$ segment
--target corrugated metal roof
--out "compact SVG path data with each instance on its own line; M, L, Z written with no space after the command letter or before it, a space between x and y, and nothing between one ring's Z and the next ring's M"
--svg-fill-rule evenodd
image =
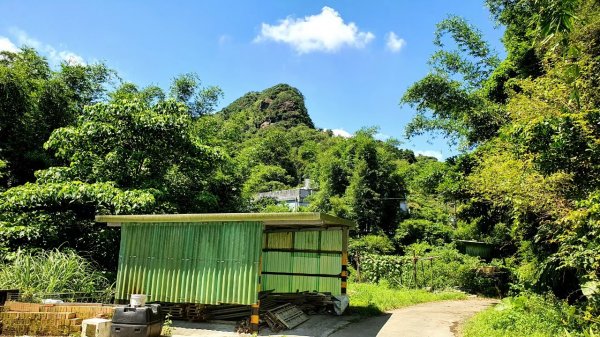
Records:
M195 214L163 214L141 215L102 215L96 216L96 221L109 223L109 226L119 226L123 223L128 223L132 222L139 223L182 222L235 222L254 221L261 222L266 226L336 226L346 226L355 228L356 224L352 221L337 217L328 214L312 212L289 212L285 213L217 213Z

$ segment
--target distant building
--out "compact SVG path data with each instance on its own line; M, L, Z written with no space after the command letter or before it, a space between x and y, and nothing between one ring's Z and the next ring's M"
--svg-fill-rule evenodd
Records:
M399 206L400 210L406 213L409 213L409 209L407 201L405 197L404 198L400 200L400 204Z
M271 198L281 203L285 203L292 211L297 211L301 207L305 207L309 205L309 204L306 200L309 196L315 193L315 190L311 188L310 179L305 179L303 187L292 189L258 193L255 197L256 201L265 198Z

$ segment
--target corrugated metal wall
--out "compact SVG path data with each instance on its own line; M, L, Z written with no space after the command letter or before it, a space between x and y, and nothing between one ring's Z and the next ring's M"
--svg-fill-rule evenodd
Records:
M119 260L116 299L127 300L132 293L148 294L150 301L209 304L227 303L236 304L251 304L257 302L258 268L262 245L263 224L259 222L210 222L208 223L123 223Z
M274 273L316 274L339 275L341 271L342 230L328 230L318 231L279 232L265 233L263 238L264 244L263 261L262 290L269 290L273 289L278 292L313 291L330 292L335 295L341 294L340 278L334 277L264 274L269 272ZM277 249L286 250L311 250L315 252L302 252L276 251Z

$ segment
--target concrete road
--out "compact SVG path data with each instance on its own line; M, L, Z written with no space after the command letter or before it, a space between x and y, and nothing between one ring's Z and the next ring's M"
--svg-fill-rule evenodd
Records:
M332 337L453 337L458 336L458 331L461 323L476 313L499 302L497 300L472 298L467 300L448 301L425 303L392 311L382 316L373 317L356 323L350 324L330 336Z

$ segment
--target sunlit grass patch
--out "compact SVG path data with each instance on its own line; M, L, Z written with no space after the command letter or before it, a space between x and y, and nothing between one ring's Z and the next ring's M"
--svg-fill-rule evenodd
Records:
M451 300L464 299L467 297L464 293L456 291L448 291L432 292L421 289L391 289L384 281L379 284L363 283L349 283L348 294L350 298L350 313L365 316L371 316L380 314L386 311L399 308L421 303L446 300Z

